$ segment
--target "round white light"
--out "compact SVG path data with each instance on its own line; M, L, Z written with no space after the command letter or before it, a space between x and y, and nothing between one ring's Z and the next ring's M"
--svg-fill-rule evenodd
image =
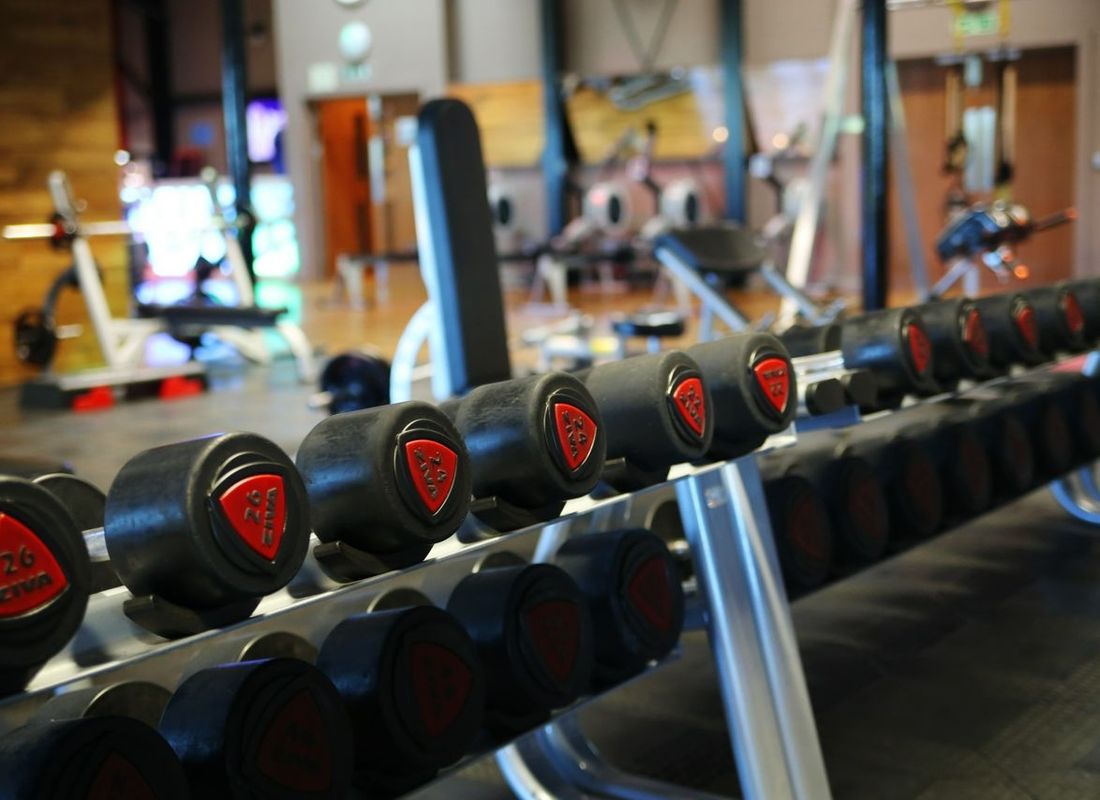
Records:
M353 64L359 64L366 60L370 52L372 43L372 34L367 24L361 21L354 21L345 24L341 29L339 35L339 47L341 55L349 62Z

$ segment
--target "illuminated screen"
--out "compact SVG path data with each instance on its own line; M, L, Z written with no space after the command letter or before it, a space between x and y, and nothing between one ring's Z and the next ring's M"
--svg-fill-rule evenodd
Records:
M276 137L285 127L288 117L279 100L271 98L254 100L248 103L246 112L249 159L255 163L270 163L276 158Z

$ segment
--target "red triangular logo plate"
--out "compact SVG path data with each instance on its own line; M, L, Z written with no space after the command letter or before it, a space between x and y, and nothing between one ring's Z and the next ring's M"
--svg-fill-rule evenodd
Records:
M770 405L781 415L787 411L790 395L790 365L788 360L775 356L762 359L752 367L756 379Z
M673 626L672 594L666 562L660 557L655 555L642 562L630 577L626 593L631 603L654 629L663 632L669 631Z
M413 688L421 718L429 735L436 737L445 732L454 722L461 712L467 700L473 681L473 673L468 664L452 651L438 644L427 642L417 642L411 647L411 671Z
M560 402L553 405L553 420L558 443L565 462L570 470L576 472L586 463L593 449L597 433L597 427L591 416L576 406L568 403Z
M332 755L326 727L316 700L308 689L302 689L290 699L268 724L259 744L255 761L258 771L276 783L297 792L310 793L322 792L330 788L332 779Z
M40 609L63 593L68 586L68 579L51 551L43 541L21 522L6 514L0 514L0 619L14 617Z
M531 639L539 656L552 675L563 683L568 681L576 664L580 632L580 610L574 603L563 600L548 600L531 607L526 614Z
M682 380L675 386L672 392L672 396L677 410L686 425L701 439L705 430L707 412L702 381L699 377L690 377Z
M286 492L283 477L276 474L259 474L247 477L229 487L219 496L218 501L233 530L250 549L267 561L275 561L285 532L286 518Z
M123 797L129 800L157 800L156 794L138 770L131 762L120 755L112 752L104 760L84 800L116 800Z
M932 353L931 345L925 333L918 325L910 324L907 330L907 340L913 365L918 375L924 375L927 371L931 361Z
M435 440L429 439L417 439L406 442L404 446L408 471L417 494L424 507L433 515L439 512L449 498L455 484L458 461L458 455L453 449Z

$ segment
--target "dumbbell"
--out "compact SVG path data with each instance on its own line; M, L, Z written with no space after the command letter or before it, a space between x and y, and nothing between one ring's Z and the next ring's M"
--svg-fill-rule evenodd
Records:
M649 662L663 658L676 646L682 630L684 617L684 598L677 565L665 542L649 531L641 528L584 535L569 539L555 553L552 561L574 579L587 601L594 631L593 683L599 686L613 685L642 671Z
M486 728L494 734L515 733L545 721L552 710L570 704L588 689L592 673L594 645L592 623L584 595L574 580L561 568L548 564L490 563L460 581L451 592L445 609L458 619L473 641L486 673Z
M1075 279L1061 282L1058 286L1067 288L1073 292L1078 302L1084 325L1083 335L1088 346L1094 346L1100 337L1100 283L1095 279Z
M80 530L86 531L104 527L106 495L99 487L84 479L69 473L50 473L34 477L33 482L45 488L57 498L74 519Z
M196 672L181 683L167 703L159 723L160 731L182 762L192 794L197 797L248 799L297 800L304 798L343 800L351 789L354 759L352 726L339 694L327 677L314 666L294 658L275 658L219 665Z
M664 481L671 466L704 458L712 443L715 421L715 407L705 378L698 363L683 351L669 351L664 353L640 355L590 368L578 374L601 410L607 443L607 462L602 478L610 486L621 491L631 491Z
M1069 432L1070 446L1070 466L1088 463L1100 458L1100 400L1097 395L1098 387L1096 379L1077 372L1057 370L1042 370L1023 374L1013 379L1009 386L1034 387L1044 392L1046 401L1055 405ZM1062 465L1056 460L1051 460L1052 467L1058 469Z
M405 592L388 607L386 597L368 613L352 616L335 626L322 643L317 659L318 668L333 681L350 715L354 737L356 784L368 792L403 793L419 785L472 749L481 734L484 716L486 685L478 651L462 626L452 615L427 603L426 599Z
M787 474L764 482L763 486L781 571L788 589L797 595L825 584L832 567L833 535L829 519L829 512L823 497L810 481L796 474Z
M754 332L738 334L692 346L686 352L697 364L711 395L713 424L713 437L706 455L712 459L726 459L738 457L759 447L768 437L789 427L796 415L799 392L789 354L781 342L771 334ZM835 381L831 387L811 392L808 402L812 404L817 396L822 403L834 403L839 385ZM831 401L827 397L830 388L834 395Z
M424 560L433 545L455 533L468 513L474 472L464 441L446 414L430 404L414 401L338 414L323 420L308 433L297 451L296 462L309 497L314 531L321 544L313 548L313 556L329 577L339 581L354 580L394 569L403 568Z
M885 405L897 405L906 394L929 395L938 391L939 387L934 378L934 357L928 331L918 313L912 309L900 308L866 313L830 325L814 328L794 328L783 334L782 339L791 355L796 358L834 352L847 370L868 370L875 378L880 402Z
M1045 357L1040 347L1040 334L1034 306L1022 293L1002 293L973 299L974 305L980 312L985 325L989 347L989 361L992 367L1002 371L1016 365L1036 365L1044 361Z
M939 403L922 403L897 411L892 420L883 420L882 425L894 424L905 427L908 435L923 441L933 459L936 472L941 476L945 517L965 520L982 513L992 504L994 495L994 470L985 437L980 434L978 424L966 414L946 413Z
M927 538L938 531L944 519L944 490L929 443L924 440L924 426L900 424L893 419L899 414L890 414L887 418L874 420L838 432L838 438L853 453L867 460L884 483L890 512L891 541Z
M981 310L970 299L959 298L925 303L917 308L926 327L933 352L933 375L942 388L954 388L961 379L982 380L990 377L996 372L990 363L990 344Z
M1086 348L1085 321L1080 302L1074 289L1065 283L1060 283L1054 286L1041 287L1028 290L1023 293L1033 307L1039 335L1039 349L1049 356L1059 352L1078 352Z
M124 584L133 596L122 605L126 615L136 623L163 637L174 638L237 622L249 617L262 598L286 585L302 565L309 539L309 507L304 485L289 457L268 439L249 433L226 433L149 449L131 458L114 478L107 495L103 530L86 532L97 588Z
M136 720L117 716L100 716L91 718L29 724L0 737L0 794L7 800L106 800L117 798L148 800L186 800L191 797L180 761L161 735L149 726Z
M1036 471L1035 454L1031 436L1015 405L1010 399L1002 397L988 397L980 400L971 395L964 395L928 405L919 412L931 417L938 416L946 420L964 419L969 422L989 460L993 482L993 496L1002 500L1012 499L1031 489L1034 484Z
M559 516L566 501L590 493L603 472L607 443L606 425L599 406L583 383L572 375L557 372L477 386L464 397L443 403L440 409L449 417L469 452L474 502L470 510L485 523L498 531L512 530Z
M187 779L198 796L203 790L217 797L322 797L343 798L350 780L352 753L346 710L329 680L307 662L318 652L307 642L294 634L275 632L254 637L242 646L230 644L229 663L202 670L183 682L175 693L159 685L139 680L72 690L54 696L38 710L32 722L109 717L126 717L160 729L186 766ZM350 661L362 653L362 649L346 654ZM363 668L384 666L379 662ZM216 650L224 643L212 642Z
M889 507L884 484L872 465L845 446L832 431L816 431L800 435L793 446L771 450L757 457L762 479L766 485L792 477L809 481L815 489L818 498L824 502L832 535L832 559L837 572L879 561L885 554L890 540Z
M59 500L46 488L21 478L0 477L0 695L19 691L46 661L63 648L82 623L92 583L91 566L84 540L73 518Z
M1075 462L1075 450L1064 400L1058 397L1056 392L1049 392L1047 387L1032 381L1007 381L981 387L963 396L963 401L980 402L1003 398L1008 406L1012 407L1027 430L1034 455L1035 477L1041 479L1050 479L1061 475L1071 469Z

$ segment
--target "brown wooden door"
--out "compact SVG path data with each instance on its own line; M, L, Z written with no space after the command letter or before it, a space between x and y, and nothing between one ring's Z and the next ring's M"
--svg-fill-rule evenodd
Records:
M317 105L317 116L323 151L323 181L326 276L331 277L335 272L335 260L340 255L370 252L373 248L368 142L371 128L366 97L320 101Z
M1071 47L1025 50L1017 62L1018 78L1011 199L1025 206L1038 218L1073 205L1076 119L1075 50ZM898 72L905 110L910 156L922 240L932 282L944 273L933 246L945 220L945 201L950 179L942 171L945 153L947 102L947 68L930 59L899 61ZM1075 233L1073 224L1039 234L1019 247L1018 256L1030 269L1030 278L1020 286L1040 285L1073 275L1073 244ZM890 194L890 258L891 288L903 295L913 291L900 208L892 176ZM995 104L995 66L985 63L982 84L964 92L963 107L989 106ZM982 282L986 291L1001 288L991 273L983 271ZM989 194L978 194L974 200L989 200Z

